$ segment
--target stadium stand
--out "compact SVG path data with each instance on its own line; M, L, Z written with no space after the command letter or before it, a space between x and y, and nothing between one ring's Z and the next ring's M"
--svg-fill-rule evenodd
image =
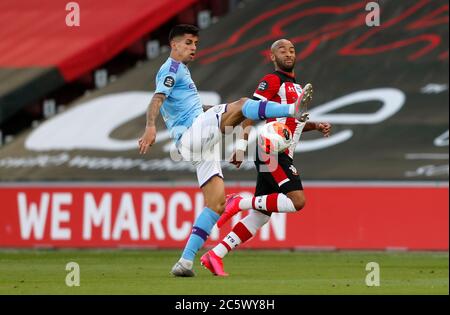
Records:
M111 60L125 50L133 51L140 44L139 40L154 32L153 37L157 36L157 31L174 18L180 21L196 23L196 11L208 5L215 9L216 13L223 14L226 8L217 1L200 0L155 0L150 3L146 0L130 0L125 7L122 2L105 0L93 1L82 0L77 2L81 18L80 26L71 25L71 6L65 7L69 3L57 0L31 1L24 2L11 0L5 0L0 3L0 93L0 124L28 105L42 100L57 89L77 80L84 82L91 80L91 71Z

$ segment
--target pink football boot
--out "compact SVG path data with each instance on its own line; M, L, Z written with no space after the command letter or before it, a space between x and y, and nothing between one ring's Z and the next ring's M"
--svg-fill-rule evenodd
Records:
M217 224L218 228L220 228L232 217L237 213L240 211L239 204L240 200L244 199L238 194L230 194L232 195L227 195L225 209L220 218L218 219Z
M211 271L214 275L219 276L228 276L228 275L224 270L222 258L221 258L215 254L211 249L210 251L206 252L200 259L201 265L202 265Z

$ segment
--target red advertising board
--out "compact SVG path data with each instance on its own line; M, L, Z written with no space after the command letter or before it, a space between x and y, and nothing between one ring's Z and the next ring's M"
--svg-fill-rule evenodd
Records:
M95 184L45 184L0 186L0 247L11 248L55 247L60 248L150 247L159 248L183 248L195 218L202 210L204 201L201 191L193 185L180 186L132 184L123 183L118 185ZM448 185L412 185L334 184L306 185L307 206L298 213L273 215L270 222L258 232L256 236L242 247L255 248L383 249L448 250L449 224L449 208ZM220 230L215 226L205 246L211 246L227 234L234 223L247 213L242 212ZM236 192L252 194L254 187L242 185L227 186L227 193Z

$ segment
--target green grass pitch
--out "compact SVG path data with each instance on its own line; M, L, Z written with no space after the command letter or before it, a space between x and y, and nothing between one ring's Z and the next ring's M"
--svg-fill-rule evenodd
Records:
M448 252L391 252L339 251L327 252L238 250L228 255L224 261L226 271L230 273L229 277L214 277L199 264L198 260L204 250L199 253L194 268L197 274L195 278L175 278L169 275L169 271L180 254L178 250L3 250L0 253L0 294L112 294L187 295L234 295L247 294L252 295L267 294L271 295L286 294L291 295L314 294L449 294L449 267ZM368 262L377 262L380 267L380 287L366 287L365 279L368 272L365 268ZM73 261L80 265L80 287L68 287L65 282L66 276L69 272L65 270L66 264Z

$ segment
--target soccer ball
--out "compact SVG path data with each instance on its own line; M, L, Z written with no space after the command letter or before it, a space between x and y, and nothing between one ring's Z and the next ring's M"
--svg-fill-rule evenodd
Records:
M268 154L277 154L282 152L290 146L292 142L292 134L288 127L284 124L277 121L273 121L265 124L259 131L258 140L258 144L262 151Z

